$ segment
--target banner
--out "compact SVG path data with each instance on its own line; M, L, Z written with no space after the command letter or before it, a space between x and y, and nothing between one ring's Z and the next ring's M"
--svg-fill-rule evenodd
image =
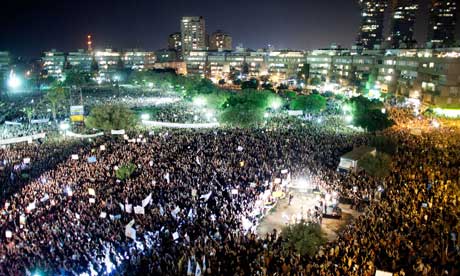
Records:
M29 164L31 160L30 158L24 158L23 161L24 164Z
M233 194L231 195L237 195L238 193L238 189L232 189L231 193Z
M70 106L70 118L72 122L83 122L84 120L84 106L80 105L76 106Z
M80 157L76 154L73 154L71 157L72 160L78 160L79 158Z
M95 163L97 160L98 159L94 156L90 156L90 158L89 156L87 160L88 162L89 163Z
M172 212L171 210L171 214L175 219L177 218L177 214L179 213L181 209L177 206L176 207Z
M42 133L38 134L27 136L12 138L0 140L0 145L5 145L18 143L27 142L31 143L33 140L42 139L46 137L46 133Z
M42 203L47 201L48 199L49 201L49 195L47 194L45 194L43 198L40 199L40 203L41 201Z
M134 240L136 240L136 230L133 228L131 227L133 226L135 222L133 218L125 227L125 236Z
M208 192L210 193L200 196L200 199L203 199L205 202L209 200L210 196L212 195L212 191Z
M111 135L124 135L126 134L124 129L120 130L111 130Z
M26 221L26 216L23 214L21 214L19 220L19 222L21 225L25 225Z
M99 132L94 134L79 134L69 131L67 131L66 134L67 137L80 138L94 138L99 137L104 135L104 133L103 132Z
M101 212L100 216L99 217L104 219L105 218L107 217L107 213L105 212Z
M210 128L215 128L219 127L219 123L205 123L189 124L183 123L185 124L179 123L171 123L165 122L151 121L143 120L142 123L147 126L155 127L176 128L187 128L191 129Z
M39 124L48 123L50 121L47 117L46 119L39 119L31 120L31 124Z

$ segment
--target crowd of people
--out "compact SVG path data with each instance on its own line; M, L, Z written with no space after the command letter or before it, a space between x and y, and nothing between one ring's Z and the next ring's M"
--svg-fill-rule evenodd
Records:
M32 158L24 169L37 170L41 173L18 185L16 175L4 174L3 182L6 187L16 188L15 194L3 198L1 216L0 275L19 275L39 271L47 275L93 275L98 274L181 275L374 275L377 269L394 272L398 275L458 275L460 265L459 179L460 145L457 132L445 128L419 137L394 129L381 134L396 140L398 146L391 173L386 179L376 179L364 174L343 174L336 171L340 156L354 147L369 143L369 134L342 133L302 121L291 120L275 127L245 130L229 129L198 131L159 130L148 133L129 133L131 143L121 137L101 137L91 142L50 152L47 144L11 147L0 150L0 160L6 160L10 170L24 162L24 158ZM253 231L264 211L256 202L276 189L276 179L284 177L283 170L288 170L292 180L309 175L314 183L330 193L337 191L340 198L352 199L355 203L368 201L362 216L346 227L337 240L326 244L313 256L300 256L292 247L288 249L277 231L260 237ZM134 164L136 168L132 176L124 180L118 179L116 172L127 164Z

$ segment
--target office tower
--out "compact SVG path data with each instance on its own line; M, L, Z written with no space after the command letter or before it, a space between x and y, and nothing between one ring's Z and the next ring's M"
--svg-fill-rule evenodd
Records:
M210 44L209 46L210 50L218 50L223 51L227 50L228 51L232 50L232 38L229 34L219 30L211 34L210 40Z
M455 33L457 17L457 2L453 0L433 0L431 5L430 14L430 21L428 33L428 41L434 49L435 48L452 47L455 43Z
M417 0L392 0L392 11L391 28L391 32L389 40L391 48L412 48L416 46L416 42L414 38L414 32L416 16L418 8Z
M197 50L202 50L206 49L206 40L205 21L203 17L194 16L192 17L183 17L181 21L182 52L186 56L190 51Z
M372 49L381 45L383 36L384 15L387 4L387 0L359 0L359 4L361 8L361 17L362 17L360 30L357 41L358 45L366 49Z

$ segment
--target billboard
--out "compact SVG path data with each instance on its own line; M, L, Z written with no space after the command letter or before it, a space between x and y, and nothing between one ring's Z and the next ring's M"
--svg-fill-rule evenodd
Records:
M78 106L71 106L70 109L70 118L72 122L83 122L84 120L84 106L80 105Z

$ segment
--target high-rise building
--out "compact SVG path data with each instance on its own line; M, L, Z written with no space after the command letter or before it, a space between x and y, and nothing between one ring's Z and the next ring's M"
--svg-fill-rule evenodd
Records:
M182 37L180 32L175 32L177 33L170 34L168 40L168 49L170 50L174 50L178 52L181 52L182 50Z
M209 46L210 50L228 51L232 50L232 38L229 34L219 30L211 34L210 40L210 44Z
M428 33L428 41L433 48L442 47L452 47L455 43L455 32L457 20L457 1L451 0L432 0L432 3L430 11L430 21Z
M62 78L63 76L63 71L65 63L65 56L63 52L59 52L54 49L50 50L52 51L45 52L43 57L42 58L42 67L46 74L47 75L56 78Z
M414 38L414 32L416 16L418 8L417 0L392 0L392 10L391 33L389 39L390 44L391 48L412 48L415 46L416 42Z
M91 69L93 61L93 55L89 52L82 49L80 49L76 52L69 52L67 56L67 64L66 69L75 70L81 72L87 72L87 73L91 72Z
M11 60L9 52L4 51L0 51L0 78L5 75L3 74L9 71ZM1 88L1 83L0 86Z
M361 9L361 17L362 17L360 30L357 41L357 44L365 49L373 49L380 46L383 40L384 16L385 10L387 6L387 0L359 0L359 4Z
M199 16L195 16L191 17L183 17L181 21L181 28L182 50L185 57L190 51L197 50L202 50L206 49L206 40L205 21L203 17Z

